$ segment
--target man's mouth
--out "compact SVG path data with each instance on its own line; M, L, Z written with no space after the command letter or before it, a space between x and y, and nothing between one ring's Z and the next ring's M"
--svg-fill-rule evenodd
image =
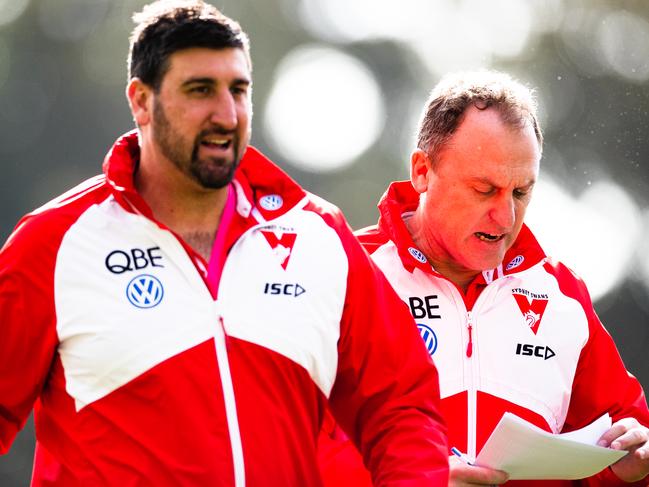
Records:
M206 136L201 141L201 145L211 148L215 148L225 150L229 148L232 142L231 139L220 136Z
M490 234L482 232L477 232L474 234L479 240L487 242L496 242L504 238L504 234L497 234L499 235Z

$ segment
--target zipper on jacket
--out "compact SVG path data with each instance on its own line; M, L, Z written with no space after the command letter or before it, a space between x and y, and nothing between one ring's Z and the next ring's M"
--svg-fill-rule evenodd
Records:
M470 358L470 356L471 358L473 353L472 330L473 330L472 313L471 311L467 311L467 323L468 337L468 341L466 351L466 356Z
M467 377L467 453L469 457L474 459L476 455L477 404L476 377L475 368L477 363L471 359L473 354L473 340L472 333L474 325L473 315L472 311L466 310L466 326L468 334L468 339L466 351L465 369Z
M218 310L219 306L218 301L214 301L217 312L218 322L214 336L215 345L218 365L224 399L226 418L230 439L231 449L233 461L234 479L234 487L245 487L245 469L243 452L235 398L226 345L226 335L223 318Z

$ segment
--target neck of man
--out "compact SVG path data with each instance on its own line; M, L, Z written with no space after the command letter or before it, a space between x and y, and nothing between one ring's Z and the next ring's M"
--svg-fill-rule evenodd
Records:
M173 163L160 156L156 157L142 149L139 167L135 175L135 185L140 195L150 207L156 219L176 233L207 261L209 261L216 234L227 199L227 187L216 189L207 189L178 170Z
M416 246L426 257L429 263L435 271L448 279L461 289L465 294L471 281L481 272L464 268L456 263L452 258L439 249L439 246L426 230L426 226L421 213L418 209L415 213L404 219L404 222Z

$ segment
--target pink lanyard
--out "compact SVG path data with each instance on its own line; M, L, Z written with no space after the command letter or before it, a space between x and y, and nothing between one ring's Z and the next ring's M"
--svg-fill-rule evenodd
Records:
M217 297L217 291L226 257L225 243L226 239L227 231L233 219L235 213L236 199L236 193L231 183L227 189L228 192L226 201L218 228L208 264L207 282L212 292L213 296Z

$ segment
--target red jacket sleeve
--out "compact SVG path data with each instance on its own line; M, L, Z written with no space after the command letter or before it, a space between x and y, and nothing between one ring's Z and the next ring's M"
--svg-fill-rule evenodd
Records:
M392 486L447 485L448 466L446 430L440 412L439 388L437 371L423 344L407 306L400 299L351 233L345 224L338 231L349 258L348 285L341 326L338 372L330 398L330 406L334 416L351 440L359 449L376 487Z
M373 487L370 475L363 463L362 457L354 445L337 423L329 410L327 410L318 439L318 461L324 487Z
M573 383L571 400L563 431L571 431L585 426L607 412L611 415L613 422L626 417L633 417L645 426L649 426L649 412L643 390L636 378L628 372L611 337L597 316L584 283L562 265L557 265L552 271L557 274L562 291L580 302L588 318L589 328L589 337L580 355ZM609 468L597 475L579 482L580 485L592 487L598 486L649 485L649 478L633 484L626 483L617 478Z
M633 417L645 426L649 426L649 413L642 388L636 378L627 371L610 336L594 313L590 321L590 337L580 357L573 387L573 392L564 430L571 430L583 427L608 411L614 422L625 417ZM649 478L629 485L616 477L612 470L607 469L598 475L581 481L580 485L592 487L599 486L622 486L635 485L642 486L649 485Z
M0 453L6 453L18 431L23 427L43 386L55 352L57 342L55 329L52 293L53 265L46 249L59 244L42 227L32 225L30 220L24 220L0 251Z

